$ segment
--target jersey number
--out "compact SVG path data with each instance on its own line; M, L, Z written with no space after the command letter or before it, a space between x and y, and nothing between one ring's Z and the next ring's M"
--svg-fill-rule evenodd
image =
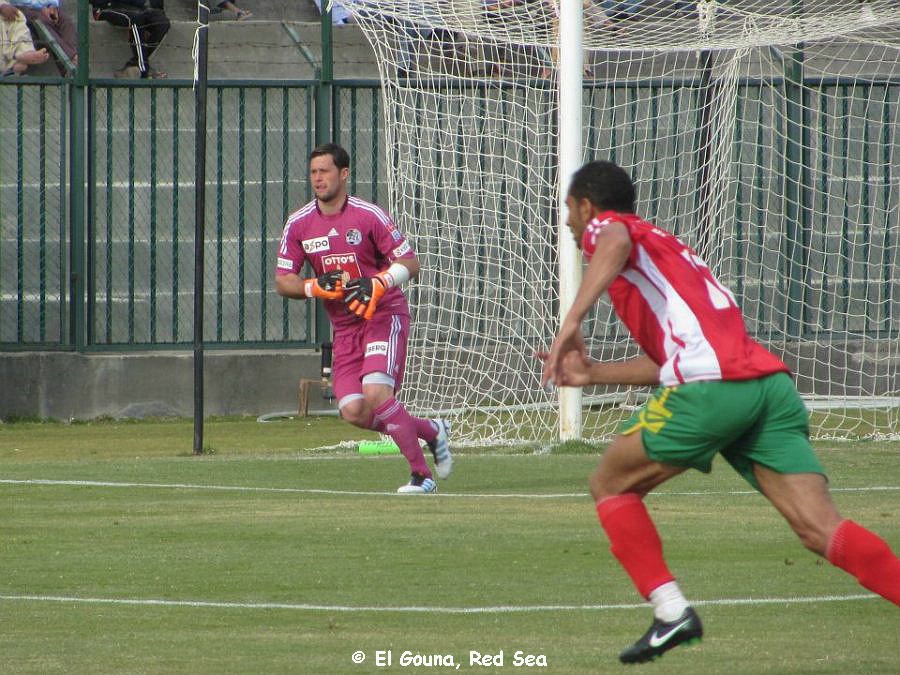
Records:
M714 308L718 310L730 309L738 307L736 300L730 290L725 287L713 276L705 262L688 248L682 249L682 255L691 265L695 269L703 275L708 295L711 303Z

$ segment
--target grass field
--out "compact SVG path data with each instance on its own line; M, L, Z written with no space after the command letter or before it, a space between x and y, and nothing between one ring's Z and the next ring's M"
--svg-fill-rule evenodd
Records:
M212 420L206 427L208 455L191 457L191 421L71 424L16 422L0 428L0 673L442 673L455 668L402 666L402 653L452 655L461 672L613 673L623 671L616 654L646 629L651 616L608 550L586 491L586 477L596 463L597 450L576 444L549 455L519 454L510 450L465 450L436 497L397 496L393 490L405 480L405 463L398 457L361 457L349 450L310 451L357 435L335 418L258 423L254 420ZM647 500L664 540L670 565L704 620L707 635L699 646L677 649L655 663L632 668L655 673L900 673L900 610L860 588L853 579L804 550L771 507L720 461L709 477L693 473L678 478ZM841 511L876 530L900 551L900 444L862 442L819 445ZM470 651L496 656L503 650L503 665L471 666ZM516 666L515 652L544 656L547 666ZM390 667L375 664L378 650L393 654ZM356 651L367 655L362 665L352 662Z

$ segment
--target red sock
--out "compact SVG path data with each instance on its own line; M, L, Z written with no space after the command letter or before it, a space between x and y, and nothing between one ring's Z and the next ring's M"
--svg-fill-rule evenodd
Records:
M826 557L829 562L854 576L862 586L874 592L900 607L900 559L891 550L887 543L877 535L848 519L842 521L833 534L826 550Z
M640 496L633 492L602 499L596 506L598 517L609 539L611 551L631 578L638 592L647 599L653 590L663 584L674 580L663 558L662 544L655 526Z
M418 438L416 427L413 419L401 404L396 399L391 398L374 410L374 423L380 424L383 429L383 433L390 435L408 462L412 472L428 477L432 475L425 460Z

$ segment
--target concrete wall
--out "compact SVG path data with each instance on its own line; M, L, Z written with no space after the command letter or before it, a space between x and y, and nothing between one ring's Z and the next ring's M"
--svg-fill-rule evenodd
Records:
M118 418L164 416L191 417L193 413L193 356L191 351L155 352L121 354L81 354L65 352L38 352L0 353L0 420L14 416L72 420L82 420L106 416ZM275 412L296 411L298 406L298 385L300 378L319 379L321 354L312 350L284 350L280 351L207 351L204 359L205 415L261 415ZM333 403L323 400L321 386L310 387L309 410L314 411L334 409Z

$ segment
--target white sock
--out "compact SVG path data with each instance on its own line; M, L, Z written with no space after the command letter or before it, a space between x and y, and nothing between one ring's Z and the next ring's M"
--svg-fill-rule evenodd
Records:
M669 623L678 619L689 606L676 581L672 581L664 584L651 591L649 599L654 608L654 614L657 619Z

